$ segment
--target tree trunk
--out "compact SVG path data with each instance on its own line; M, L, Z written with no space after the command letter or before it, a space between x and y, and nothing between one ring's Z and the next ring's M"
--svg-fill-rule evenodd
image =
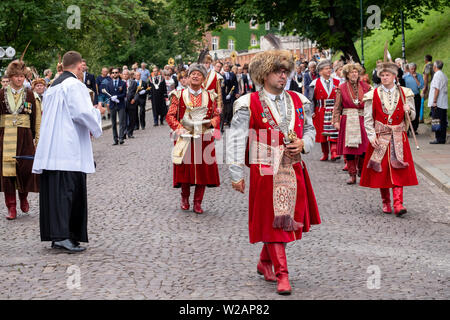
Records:
M361 63L359 56L354 45L353 41L350 40L349 42L347 39L346 43L343 43L339 48L343 53L344 56L346 60L348 60L352 59L354 62Z

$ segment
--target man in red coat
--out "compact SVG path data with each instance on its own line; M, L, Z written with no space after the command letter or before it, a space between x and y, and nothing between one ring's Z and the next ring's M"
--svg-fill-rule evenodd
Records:
M337 153L338 130L336 130L332 124L332 114L336 97L336 90L338 89L340 82L339 80L331 77L332 67L331 69L332 64L330 60L324 59L318 63L317 67L320 77L311 82L309 91L310 95L309 99L313 104L313 120L316 131L316 140L314 141L321 143L323 157L319 160L324 161L328 160L329 153L331 150L331 160L334 161L340 158Z
M201 205L206 187L216 187L220 185L219 174L215 156L214 141L214 129L218 129L220 124L220 116L217 109L216 100L217 95L212 91L205 90L202 86L207 75L206 69L201 64L193 63L188 70L189 84L188 89L174 90L171 94L171 102L166 120L173 131L176 142L173 152L174 171L174 180L173 184L175 188L181 188L181 210L189 210L190 185L195 185L193 212L200 214L203 213Z
M293 57L289 51L272 50L258 54L252 60L249 67L252 80L263 88L259 91L247 94L239 98L234 104L234 113L230 130L227 134L227 161L230 166L232 185L235 190L244 193L245 188L244 177L244 165L250 166L249 215L249 237L250 243L264 242L257 268L257 272L264 275L265 281L278 281L277 290L278 294L291 294L291 287L289 281L285 247L286 243L301 239L302 233L309 231L311 224L320 224L320 218L314 194L305 164L301 158L301 153L308 153L314 145L315 130L311 118L309 100L300 93L284 90L288 76L294 69Z
M410 186L418 184L411 152L406 132L411 120L415 118L414 93L408 88L398 86L393 82L396 78L398 68L396 64L389 62L384 62L377 65L377 74L381 81L381 86L366 93L363 99L365 103L364 110L364 124L370 144L366 153L360 184L365 187L380 188L384 213L392 213L390 194L390 189L393 188L394 212L396 216L400 216L408 212L403 205L403 186Z

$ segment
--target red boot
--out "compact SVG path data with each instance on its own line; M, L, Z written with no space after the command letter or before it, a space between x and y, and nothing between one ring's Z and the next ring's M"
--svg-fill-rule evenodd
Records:
M8 213L9 215L5 219L12 220L16 219L17 214L16 207L16 196L15 192L13 193L5 193L7 192L4 193L5 199L5 203L8 209Z
M349 158L347 161L348 171L350 178L347 182L347 184L356 184L356 176L357 172L356 167L356 160L354 159L349 160Z
M181 193L181 209L184 210L189 210L190 204L189 205L190 188L190 184L186 184L184 183L180 185L182 190Z
M321 145L323 155L320 159L320 161L327 161L328 159L329 149L328 142L322 142Z
M267 245L268 244L264 244L260 255L260 259L257 266L257 270L258 274L264 275L265 280L268 281L273 281L273 282L277 281L276 277L273 271L273 267L268 250Z
M358 177L361 177L362 172L363 168L364 160L364 153L363 155L357 156L357 173Z
M335 161L339 159L341 158L339 157L341 156L337 155L337 143L335 142L330 142L331 159L331 161Z
M403 187L394 187L393 189L394 209L394 214L398 217L402 216L403 214L407 213L406 207L405 209L403 206Z
M391 203L390 196L390 189L388 188L380 188L380 191L383 204L383 213L390 214L392 213Z
M29 204L27 198L28 192L24 192L24 193L19 192L20 206L22 212L27 213L29 210Z
M276 276L278 284L277 285L277 292L282 295L290 295L292 290L289 281L288 274L287 261L285 251L285 243L268 243L267 246L269 253L271 259L274 266Z
M347 160L344 155L344 159L345 165L342 170L343 171L348 171L348 167Z
M201 205L204 194L206 187L205 185L196 185L194 195L194 206L193 211L198 214L202 214L204 211L202 210Z

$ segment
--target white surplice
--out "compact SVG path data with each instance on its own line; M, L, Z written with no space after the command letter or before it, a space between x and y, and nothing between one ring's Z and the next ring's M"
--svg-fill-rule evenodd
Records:
M90 133L96 138L100 137L102 133L101 119L101 115L99 110L93 107L87 87L80 81L74 77L70 77L61 83L47 89L44 95L43 111L40 133L40 139L36 151L32 172L40 174L44 170L72 171L88 173L93 173L95 172Z

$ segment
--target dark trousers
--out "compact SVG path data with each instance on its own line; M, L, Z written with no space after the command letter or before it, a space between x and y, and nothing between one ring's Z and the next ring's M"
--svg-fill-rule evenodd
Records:
M448 122L447 115L447 109L442 109L438 107L434 108L432 108L432 118L435 119L440 119L440 130L435 132L435 136L437 141L440 143L445 143L446 141L446 134Z
M231 122L233 115L233 103L228 102L224 102L223 111L222 109L221 118L221 130L223 133L223 127L225 123L229 125L231 124Z
M67 239L82 242L88 242L87 227L88 210L87 201L86 174L82 172L64 171L52 171L44 170L40 177L40 191L39 195L40 217L40 229L41 241L59 241Z
M412 127L415 133L416 132L417 132L419 125L420 112L421 102L421 98L420 94L415 94L414 99L416 116L414 120L412 122Z
M145 98L143 99L138 99L136 109L137 107L136 114L139 118L137 121L137 126L139 129L139 124L142 129L145 129L146 123L145 114L146 100Z
M137 113L136 111L137 107L136 103L134 104L128 104L127 107L128 122L127 131L128 136L133 135L133 132L135 129L137 118Z
M119 140L123 140L125 136L127 127L127 123L126 122L127 118L126 109L124 108L119 109L115 108L114 108L110 110L111 112L111 122L112 124L113 138L116 143ZM119 118L119 132L118 134L117 127L117 114Z

